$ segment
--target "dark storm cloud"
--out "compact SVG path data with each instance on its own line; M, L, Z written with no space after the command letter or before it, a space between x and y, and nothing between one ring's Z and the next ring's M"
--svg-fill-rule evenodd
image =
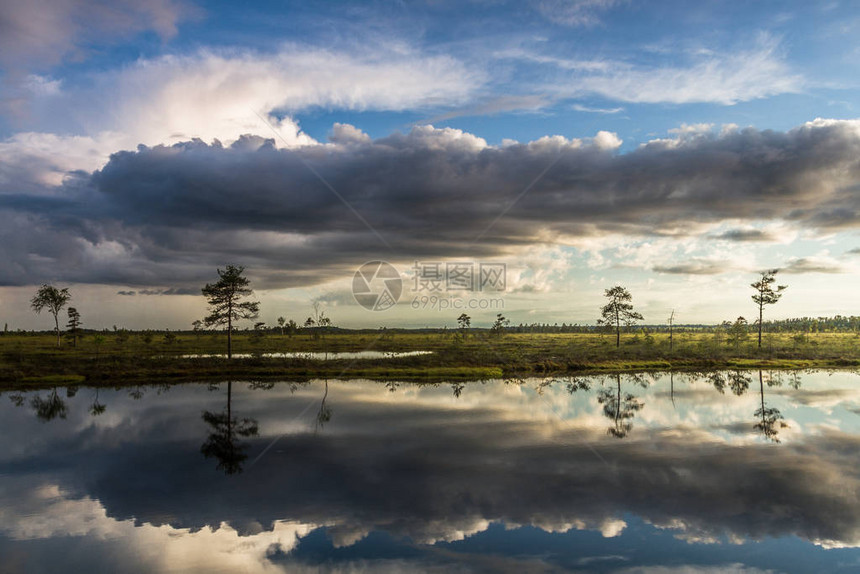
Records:
M845 269L839 265L832 262L815 260L815 258L798 258L790 261L780 269L781 272L791 274L820 273L836 274L845 272Z
M138 293L142 295L200 295L200 289L186 288L172 288L170 289L141 289Z
M132 290L121 290L117 291L117 295L125 296L146 295L199 295L199 289L172 288L170 289L142 289L138 291Z
M826 232L857 227L860 204L860 127L854 122L819 122L783 133L750 129L718 135L685 136L677 140L652 142L626 154L617 153L613 136L602 133L587 142L548 138L525 144L490 147L469 134L427 126L373 141L359 133L330 144L278 151L271 141L249 135L229 147L196 141L118 153L85 183L78 177L50 196L2 195L3 284L37 283L49 277L70 281L193 288L212 274L212 268L232 261L245 265L262 287L306 285L345 275L364 261L487 257L539 242L612 233L646 236L692 233L698 224L728 221L781 221ZM663 272L717 273L715 266L664 266ZM754 234L729 231L724 238L754 240Z
M716 239L743 242L761 242L772 241L774 238L773 234L757 229L732 229L723 233L713 236Z

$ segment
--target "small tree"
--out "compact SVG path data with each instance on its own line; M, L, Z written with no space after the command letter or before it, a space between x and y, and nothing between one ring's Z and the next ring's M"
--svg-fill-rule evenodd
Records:
M457 319L459 331L462 338L464 338L467 332L471 325L471 318L466 313L462 313Z
M327 317L324 309L319 301L314 301L312 306L313 310L313 315L307 318L303 327L314 330L312 335L314 339L319 339L322 333L326 331L333 324L331 319Z
M504 333L505 328L510 325L510 321L506 318L500 313L499 313L491 327L491 333L496 336L501 337Z
M324 332L328 330L333 324L332 320L327 316L325 310L319 301L315 301L312 306L313 310L313 319L317 328Z
M226 325L227 331L227 352L228 358L232 358L232 338L233 322L244 319L256 319L259 313L259 302L242 301L240 300L253 294L253 290L249 287L250 281L242 275L244 271L244 267L228 265L224 271L218 269L219 281L213 284L207 284L201 291L208 301L210 314L203 321L208 327Z
M277 318L277 323L280 329L281 335L283 336L284 334L286 321L285 317L281 316Z
M38 315L44 309L48 309L55 319L55 329L57 344L58 348L60 345L60 333L58 320L58 316L60 312L66 305L71 298L68 288L59 289L51 285L44 284L39 289L36 294L31 300L31 307Z
M757 292L751 298L757 306L759 314L758 323L758 348L761 348L762 340L763 312L764 306L774 304L781 298L782 292L788 287L785 285L778 285L774 291L773 285L778 270L775 269L762 272L760 280L750 285Z
M632 300L632 296L627 289L621 286L617 286L605 290L605 295L610 301L600 309L602 317L597 321L599 325L604 325L614 330L616 335L616 348L620 347L620 335L622 326L627 327L634 325L636 321L643 321L643 317L640 313L633 311Z
M78 333L79 333L81 325L81 317L78 311L74 307L70 307L67 312L69 319L67 325L68 334L72 341L73 348L77 346Z
M735 320L735 322L727 326L728 340L729 344L733 344L737 350L742 342L746 341L749 337L747 320L742 315Z
M253 330L251 334L251 343L256 345L262 341L265 335L266 323L261 321L254 324Z
M308 317L303 324L303 328L309 331L312 338L317 340L319 337L319 333L314 329L315 325L315 321L312 317Z
M101 345L105 342L105 336L100 334L95 334L93 337L93 343L96 349L96 357L98 357L100 352Z

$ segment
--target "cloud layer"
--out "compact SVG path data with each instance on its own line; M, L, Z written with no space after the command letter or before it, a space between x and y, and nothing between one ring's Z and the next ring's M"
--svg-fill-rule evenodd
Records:
M123 39L127 35L152 30L165 39L176 35L178 22L200 12L182 0L158 0L141 3L130 0L105 1L101 0L31 0L27 2L3 2L0 6L0 67L8 70L29 66L37 68L58 63L64 58L82 59L89 47L100 42Z
M93 173L71 173L60 187L16 186L17 173L9 169L0 197L4 262L0 282L7 285L37 283L47 279L145 286L193 287L216 266L232 260L252 268L267 287L314 284L365 261L379 258L403 261L419 258L489 257L510 254L535 244L570 244L578 240L619 233L643 237L680 237L701 235L724 223L775 222L820 233L856 229L860 175L860 122L816 120L785 133L751 129L677 134L673 139L655 140L629 153L618 153L619 139L605 131L588 140L545 137L532 142L490 146L479 137L457 130L425 126L373 140L352 126L336 125L330 143L278 150L273 140L248 135L228 146L196 140L171 146L139 147L137 151L115 153L103 168ZM694 261L682 268L665 264L665 272L716 273L718 261ZM752 231L730 232L722 239L756 241L766 238ZM810 270L808 261L796 261L794 271Z

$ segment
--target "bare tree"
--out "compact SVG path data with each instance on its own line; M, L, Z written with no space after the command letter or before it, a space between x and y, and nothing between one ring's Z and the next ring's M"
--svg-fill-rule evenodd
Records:
M673 334L675 314L675 310L673 309L669 318L668 319L669 334L670 354L673 349Z
M621 286L617 286L605 290L605 296L610 300L607 304L601 308L601 319L598 319L598 324L613 328L616 334L616 348L620 347L620 335L622 326L628 327L634 325L636 321L643 321L643 317L640 313L633 311L632 296L627 289Z
M243 319L251 320L257 318L259 313L259 302L241 301L242 298L252 295L254 291L249 287L250 281L243 276L244 268L228 265L224 271L218 269L219 281L213 284L208 284L201 290L210 305L209 314L203 321L208 326L227 325L228 358L232 358L232 331L234 322Z
M316 326L324 329L329 327L332 325L332 321L326 314L325 310L322 306L321 301L314 301L312 306L313 310L313 318L315 322Z
M764 306L774 304L781 298L782 292L788 287L785 285L778 285L774 291L773 284L778 270L775 269L762 272L760 280L750 285L757 292L751 298L758 307L759 314L758 325L758 348L761 348L762 342L763 310Z
M314 328L313 334L313 338L316 339L320 338L321 334L329 329L333 324L332 320L327 315L320 301L314 301L312 305L313 315L307 318L304 324L304 328Z
M39 288L37 293L31 300L31 308L38 314L45 308L51 313L55 320L56 343L58 348L60 345L60 333L58 320L58 316L60 312L66 305L71 298L68 288L59 289L51 285L45 284Z

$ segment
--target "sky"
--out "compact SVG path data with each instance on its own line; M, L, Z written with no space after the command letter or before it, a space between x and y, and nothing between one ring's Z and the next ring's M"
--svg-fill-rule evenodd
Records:
M498 0L398 2L264 2L248 7L229 2L60 0L0 3L0 320L12 329L48 329L52 321L29 311L28 301L41 283L69 287L86 327L185 328L207 312L199 289L228 264L245 266L267 324L282 316L302 322L317 301L341 327L453 326L462 311L487 326L500 311L514 323L595 323L605 288L624 284L648 324L663 324L674 309L677 323L713 323L754 314L750 285L762 270L779 268L778 281L789 286L769 317L860 314L858 215L860 200L860 6L850 2L688 2L629 0ZM356 302L355 289L391 296L371 310Z

